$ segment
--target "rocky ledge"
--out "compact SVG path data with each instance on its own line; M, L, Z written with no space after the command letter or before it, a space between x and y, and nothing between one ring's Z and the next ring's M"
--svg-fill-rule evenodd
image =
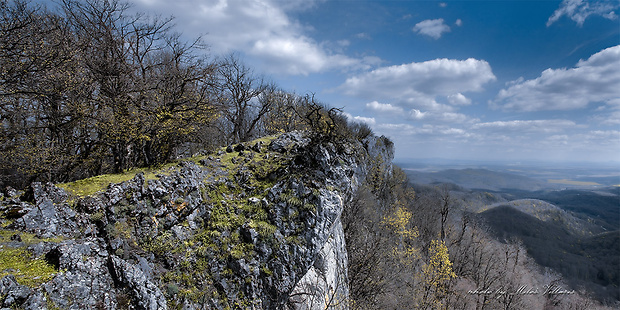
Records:
M353 193L371 168L368 163L390 165L392 153L385 139L371 136L362 141L316 142L307 132L294 132L227 147L214 154L190 159L152 171L128 172L127 182L111 183L103 176L60 185L34 183L24 192L7 189L0 196L0 306L7 308L42 309L266 309L324 309L327 302L336 308L347 308L346 252L340 214Z

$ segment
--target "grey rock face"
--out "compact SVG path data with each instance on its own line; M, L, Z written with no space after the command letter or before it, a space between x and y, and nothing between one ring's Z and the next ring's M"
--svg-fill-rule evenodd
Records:
M9 275L0 279L0 295L5 296L2 306L9 307L14 304L20 304L26 301L31 294L32 294L32 290L25 286L19 285L16 280L14 276Z
M76 230L77 225L74 221L76 214L66 203L67 194L62 190L49 183L44 185L38 182L31 184L31 192L29 192L34 201L34 206L24 215L20 219L15 221L11 228L28 232L44 238L49 238L55 236L72 236Z
M107 251L100 246L102 240L97 240L93 238L78 240L70 240L64 241L47 251L46 258L51 261L56 260L59 270L63 270L49 282L42 285L42 290L55 305L63 309L84 309L93 308L116 309L118 304L114 286L114 282L108 267L109 255Z
M339 300L337 309L347 309L347 257L340 215L369 169L366 162L369 157L381 159L381 165L391 165L391 149L376 138L360 142L342 141L338 144L313 141L307 132L291 132L279 136L268 143L261 142L231 146L205 158L184 162L153 175L137 174L129 181L108 185L103 191L88 197L70 197L65 191L50 184L33 183L23 195L0 200L0 208L15 234L28 233L40 238L28 245L16 239L4 245L24 247L36 258L44 259L58 271L51 280L32 288L20 285L10 275L1 279L0 285L5 307L44 308L51 304L63 309L164 309L171 308L194 309L279 309L289 305L301 309L323 309L331 303L323 297L331 296L332 306Z
M276 139L271 142L269 146L269 150L281 153L284 153L288 151L296 152L305 147L311 142L310 136L307 132L299 131L294 131L292 132L284 133Z
M339 219L334 226L327 241L315 259L311 267L296 285L292 293L289 302L290 305L299 310L330 309L348 309L348 301L349 291L347 273L347 266L348 262L343 227Z
M120 282L129 287L139 309L151 309L155 310L160 309L167 309L167 305L165 297L158 287L149 280L141 269L115 256L111 256L111 260L117 277Z

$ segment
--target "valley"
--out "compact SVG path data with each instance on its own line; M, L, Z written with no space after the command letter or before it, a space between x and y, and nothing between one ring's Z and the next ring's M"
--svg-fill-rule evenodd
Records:
M471 216L487 226L492 235L501 242L517 240L524 245L528 253L538 265L551 269L560 274L565 282L574 289L584 289L599 301L614 302L620 300L620 192L620 168L605 165L587 166L545 166L541 164L518 165L510 164L481 165L477 163L427 163L423 164L417 163L398 163L406 172L410 183L416 188L431 186L449 188L451 196L464 216Z

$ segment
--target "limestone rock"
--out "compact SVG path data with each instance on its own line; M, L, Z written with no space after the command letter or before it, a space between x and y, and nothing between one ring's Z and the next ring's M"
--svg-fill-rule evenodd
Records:
M170 308L193 309L279 309L288 305L298 309L322 309L326 306L325 297L340 301L338 309L347 309L347 257L340 216L356 189L373 165L389 170L393 153L386 141L372 136L362 141L314 141L308 132L297 131L280 135L267 142L262 141L231 146L203 158L185 161L155 173L138 173L128 181L110 184L99 192L87 197L76 197L51 184L33 183L24 194L8 189L0 201L1 220L10 223L11 235L19 236L2 245L28 249L34 259L43 259L58 271L52 279L34 288L19 285L11 275L0 279L4 307L35 309L51 304L63 309L164 309ZM25 244L24 233L37 237L36 242Z

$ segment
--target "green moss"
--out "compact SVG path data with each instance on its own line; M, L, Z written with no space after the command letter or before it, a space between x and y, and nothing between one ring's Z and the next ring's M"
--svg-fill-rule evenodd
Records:
M46 303L46 306L48 310L60 310L62 309L58 306L56 304L50 297L49 294L45 293L44 294L45 299Z
M147 236L142 239L139 244L142 249L149 252L162 256L171 253L171 249L178 249L177 242L170 231L165 231L154 237Z
M33 234L19 231L9 230L0 229L0 243L10 242L13 235L18 234L26 247L30 245L35 244L42 242L49 242L58 243L64 240L62 237L48 238L38 238Z
M174 283L170 283L166 285L166 291L168 295L175 295L179 293L179 287Z
M33 288L38 286L52 279L58 271L44 260L40 258L31 258L32 254L24 248L5 248L0 249L0 277L12 274L18 283Z
M260 269L262 273L263 273L268 276L272 276L273 275L273 271L272 271L266 266L262 266Z
M292 214L290 215L290 219L294 220L298 218L299 216L299 212L298 210L294 210Z
M233 164L233 159L239 157L239 152L233 152L229 153L225 153L221 156L220 161L220 163L224 165L226 168L231 169L232 169L238 166L238 164L234 163Z
M12 224L16 220L12 219L11 220L7 219L3 218L5 217L0 217L0 223L1 221L0 228L6 228Z
M241 243L234 245L230 252L230 255L235 259L246 258L252 255L253 253L253 244L244 243Z
M135 177L139 173L144 173L145 180L152 180L157 178L156 174L166 174L166 171L174 167L178 166L178 162L174 162L165 165L148 168L136 168L128 170L122 173L114 174L106 174L93 177L72 182L57 184L57 186L62 188L71 193L79 197L89 196L106 189L109 184L118 183L130 180Z
M298 245L302 244L301 243L301 239L296 235L292 235L290 236L286 236L285 239L288 243L292 243Z
M304 203L302 207L300 208L303 210L311 212L315 212L316 210L316 205L309 203Z
M253 146L254 144L259 143L259 142L263 144L261 151L263 151L267 149L268 145L280 135L281 134L275 134L277 135L272 135L263 137L252 141L251 143L249 144Z
M250 221L249 226L254 229L256 229L261 236L269 236L274 234L277 229L277 227L265 221L252 221L254 220Z
M95 221L94 222L102 220L104 217L104 216L103 212L100 211L95 213L90 216L91 221Z
M101 175L68 183L57 184L57 186L62 188L71 193L79 197L83 197L91 195L103 190L110 184L114 183L118 183L130 180L138 173L144 173L145 181L156 179L158 174L169 174L166 171L178 166L181 161L190 161L198 164L202 160L208 157L201 155L183 159L181 159L168 164L145 168L136 168L130 169L122 173ZM224 166L230 170L238 167L238 164L233 163L233 159L239 156L239 152L233 152L222 155L220 161ZM258 142L263 142L263 151L270 142L278 136L267 136L248 143L252 145Z

